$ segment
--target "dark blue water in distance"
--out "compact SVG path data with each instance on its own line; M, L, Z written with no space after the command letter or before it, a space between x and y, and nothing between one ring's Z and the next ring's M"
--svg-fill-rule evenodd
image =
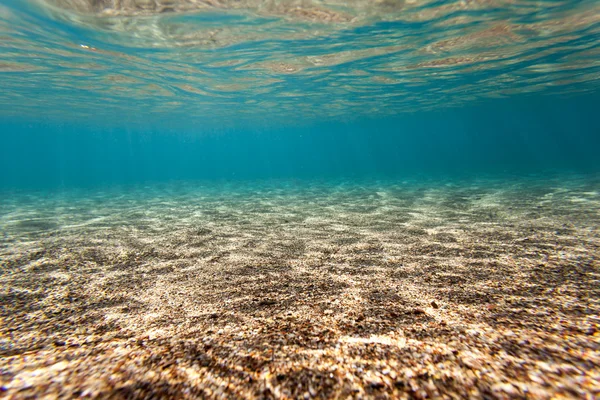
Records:
M598 118L599 94L566 98L537 96L527 96L467 105L457 108L418 112L378 119L363 118L349 122L329 122L309 121L299 126L203 128L200 124L187 127L184 121L166 119L158 125L136 124L132 126L115 121L64 123L3 120L1 128L0 184L5 188L89 187L116 184L186 180L213 180L220 181L286 179L316 180L358 180L422 177L451 179L491 175L574 172L594 174L600 170Z
M344 123L310 123L299 127L287 126L256 129L250 126L233 129L204 129L200 126L187 127L177 120L172 128L167 120L158 126L121 126L116 120L108 125L4 122L2 128L1 182L4 187L92 186L102 184L194 179L247 180L281 178L294 179L370 179L424 175L451 177L478 176L497 173L523 174L547 171L598 172L600 140L597 123L597 107L600 97L591 95L565 99L536 97L489 102L457 109L421 112L378 120L366 119Z

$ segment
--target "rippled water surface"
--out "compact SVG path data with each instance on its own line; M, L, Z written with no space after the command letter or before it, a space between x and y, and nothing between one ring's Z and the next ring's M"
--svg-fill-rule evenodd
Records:
M219 121L244 120L294 121L316 116L324 119L357 116L380 116L468 104L485 99L532 93L550 93L562 96L597 90L600 71L600 3L594 0L573 1L471 0L353 0L349 1L195 0L4 0L0 6L0 71L1 75L0 110L1 117L34 115L65 120L111 117L178 118Z

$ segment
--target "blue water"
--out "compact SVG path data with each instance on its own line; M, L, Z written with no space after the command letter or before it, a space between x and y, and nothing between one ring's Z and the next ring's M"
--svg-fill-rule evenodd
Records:
M275 7L243 2L234 7L227 2L209 9L196 9L186 1L153 9L134 8L97 9L84 0L65 2L60 0L8 1L0 5L0 70L2 85L0 98L0 187L69 187L176 180L371 179L416 176L479 176L487 174L525 174L552 171L596 173L600 167L597 110L600 99L600 12L596 1L501 2L496 4L435 1L384 3L325 3Z
M548 98L541 97L490 102L458 109L421 112L382 119L368 119L352 122L307 123L303 126L283 126L266 129L246 128L211 130L183 126L176 128L140 124L130 127L120 126L119 121L110 121L110 127L88 124L20 123L3 120L0 154L0 184L4 187L73 187L181 180L215 180L220 181L286 179L392 179L444 177L448 179L506 174L516 176L538 173L578 172L596 174L600 167L600 136L597 125L597 106L600 96L589 95L572 99Z

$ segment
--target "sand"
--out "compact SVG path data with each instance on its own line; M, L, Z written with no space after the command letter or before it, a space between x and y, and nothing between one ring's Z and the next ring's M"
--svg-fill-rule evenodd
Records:
M590 398L600 395L600 182L597 177L530 178L509 180L340 183L201 184L191 183L49 193L4 192L0 204L0 311L0 398L278 398Z

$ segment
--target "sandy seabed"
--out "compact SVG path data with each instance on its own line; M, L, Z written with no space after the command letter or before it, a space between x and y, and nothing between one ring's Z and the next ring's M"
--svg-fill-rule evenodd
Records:
M461 182L422 182L348 183L209 185L186 183L91 191L3 193L0 208L0 397L15 398L358 398L593 398L600 395L600 178L571 176L551 179L536 178Z

